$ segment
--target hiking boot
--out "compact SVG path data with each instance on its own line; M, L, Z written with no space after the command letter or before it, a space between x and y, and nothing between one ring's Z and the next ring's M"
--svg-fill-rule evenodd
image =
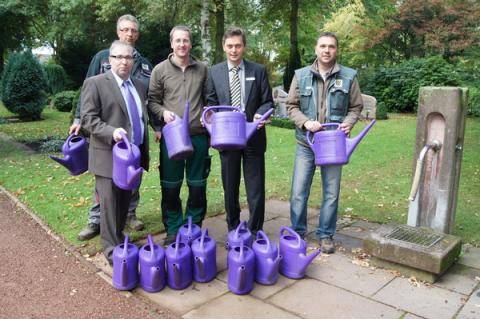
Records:
M164 240L163 242L163 246L165 246L165 247L171 244L176 241L176 235L167 235Z
M320 239L320 243L322 252L326 254L331 254L335 252L335 247L332 238L328 237L326 238L324 238Z
M129 229L137 231L143 230L144 228L144 223L138 219L137 220L136 216L128 216L127 218L126 225Z
M83 241L91 239L98 235L100 232L100 225L98 224L93 223L89 223L86 228L81 231L78 235L78 239L81 241Z

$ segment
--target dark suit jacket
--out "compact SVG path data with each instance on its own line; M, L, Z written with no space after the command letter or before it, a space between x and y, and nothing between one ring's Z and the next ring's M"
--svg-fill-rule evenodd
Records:
M248 122L253 121L254 113L263 114L269 109L274 107L271 88L269 84L268 77L265 66L252 62L244 60L245 95L245 112ZM218 105L231 105L229 82L228 65L226 61L215 65L210 68L207 83L207 103L209 106ZM263 128L255 133L248 141L248 147L252 147L258 152L265 152L266 148L266 136L265 129Z
M99 175L108 178L112 178L112 148L115 143L112 136L115 129L121 127L127 131L130 137L132 129L128 115L127 107L122 95L121 91L111 71L85 79L82 89L81 98L82 103L81 112L81 126L87 130L90 134L89 159L89 171L95 175ZM149 159L148 154L148 115L145 103L147 96L147 88L136 79L131 78L142 102L143 123L145 128L144 141L140 147L141 155L141 166L148 171L148 165Z

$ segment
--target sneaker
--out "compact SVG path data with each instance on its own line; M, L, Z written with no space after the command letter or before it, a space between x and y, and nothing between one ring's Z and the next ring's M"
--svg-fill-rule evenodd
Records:
M328 237L326 238L324 238L320 239L321 249L323 253L327 254L331 254L335 252L335 247L332 238Z
M89 223L86 228L81 231L78 235L78 239L81 241L83 241L91 239L98 235L100 232L100 225L98 224L93 223Z
M144 223L138 219L137 220L136 216L130 216L128 217L127 218L126 225L129 229L137 231L143 230L144 228Z
M163 246L165 246L165 247L171 244L176 241L176 235L167 235L164 240L163 242Z

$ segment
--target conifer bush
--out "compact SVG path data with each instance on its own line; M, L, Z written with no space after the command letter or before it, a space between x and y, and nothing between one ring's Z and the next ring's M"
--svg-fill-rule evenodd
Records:
M63 67L57 64L50 63L44 65L43 68L44 69L48 86L48 92L53 95L54 95L65 90L67 85L68 77Z

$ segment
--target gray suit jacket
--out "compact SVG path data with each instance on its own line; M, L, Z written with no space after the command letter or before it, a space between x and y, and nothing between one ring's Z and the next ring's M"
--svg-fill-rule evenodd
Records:
M111 71L85 79L82 89L81 98L82 103L81 112L81 126L87 130L90 134L89 159L89 171L95 175L112 178L112 148L115 143L112 136L115 129L121 127L125 129L130 137L132 133L132 129L128 115L127 107L123 98L122 94ZM142 102L143 121L145 129L143 143L140 147L141 155L141 166L148 171L149 160L148 137L148 115L145 103L147 96L147 88L142 85L137 79L131 78Z
M263 114L269 109L274 107L271 88L269 84L268 77L265 66L252 62L244 60L245 72L245 92L244 96L245 102L245 113L248 121L252 122L255 113ZM226 61L215 65L210 68L207 83L207 93L206 91L207 103L209 106L216 105L231 105L229 83L228 65ZM265 129L263 128L253 135L248 142L248 146L259 152L265 152L266 148L266 136Z

